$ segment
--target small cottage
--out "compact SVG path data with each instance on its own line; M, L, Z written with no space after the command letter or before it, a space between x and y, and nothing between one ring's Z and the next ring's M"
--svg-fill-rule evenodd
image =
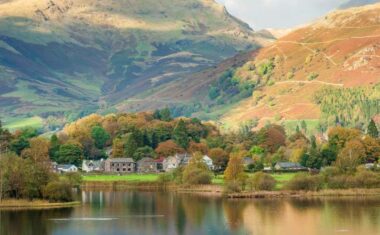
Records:
M155 159L147 157L146 157L144 158L143 158L137 162L137 172L140 173L158 173L159 171L158 167L158 163Z
M87 172L87 173L90 172L99 171L97 172L104 171L105 163L105 162L102 158L100 161L86 160L85 159L82 163L82 171Z
M207 165L210 170L214 170L214 165L212 160L209 156L205 155L203 157L203 162Z
M119 173L132 173L136 171L136 164L132 158L110 158L105 161L105 170L106 172Z
M78 171L78 169L75 165L69 164L59 164L61 165L57 165L57 170L59 173L63 173L76 172Z
M304 167L298 163L288 162L279 162L275 165L274 169L277 171L306 171L309 170L305 167Z
M171 156L164 159L163 164L163 170L167 172L169 172L173 170L178 168L180 166L181 160L182 159L180 159L176 156Z

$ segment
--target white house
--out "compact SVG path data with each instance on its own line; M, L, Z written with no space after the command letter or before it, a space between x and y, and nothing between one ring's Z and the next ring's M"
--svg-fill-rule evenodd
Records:
M214 170L214 167L212 159L208 156L206 155L204 155L203 158L204 163L207 165L210 170Z
M82 163L82 169L83 171L89 173L87 172L100 171L104 171L105 163L103 159L99 160L101 161L85 160Z
M62 165L58 165L57 168L58 172L63 173L73 172L77 172L78 170L78 169L75 165L69 164L60 164Z

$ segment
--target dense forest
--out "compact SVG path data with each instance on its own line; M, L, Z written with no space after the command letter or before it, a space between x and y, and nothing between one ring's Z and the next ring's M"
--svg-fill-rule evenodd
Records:
M365 130L371 118L380 112L380 84L372 87L348 88L325 88L316 93L315 97L315 101L320 107L322 115L321 118L321 124L326 128L337 124L348 127L357 127Z

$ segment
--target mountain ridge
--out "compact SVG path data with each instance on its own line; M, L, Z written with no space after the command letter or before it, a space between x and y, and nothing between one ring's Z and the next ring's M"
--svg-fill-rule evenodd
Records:
M117 103L171 81L212 66L236 54L242 50L253 49L271 40L255 34L248 26L228 13L223 6L211 0L170 1L166 0L158 2L151 0L138 1L132 0L110 0L106 1L94 0L34 0L28 1L13 0L0 2L0 78L5 85L0 89L0 111L8 116L41 115L45 117L52 115L61 115L72 110L86 113L111 109Z

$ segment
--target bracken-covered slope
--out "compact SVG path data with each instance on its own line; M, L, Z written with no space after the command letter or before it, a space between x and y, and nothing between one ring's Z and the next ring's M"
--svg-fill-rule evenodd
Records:
M235 126L241 122L259 118L261 126L268 121L275 122L287 122L293 120L317 120L326 115L325 119L337 121L360 121L360 113L366 113L365 119L379 111L380 89L372 88L380 82L380 4L356 8L352 8L331 13L318 21L308 26L297 30L280 39L273 44L260 50L257 56L253 58L237 71L237 76L245 79L252 80L261 87L253 92L253 97L242 101L238 107L228 112L221 120L228 126ZM333 94L347 94L347 97L338 97ZM342 100L350 96L355 97L355 100ZM366 90L371 91L370 95Z
M236 55L239 51L254 49L269 41L264 36L255 34L246 24L228 14L224 8L212 0L36 0L0 0L0 115L4 117L40 114L44 116L66 112L74 113L108 109L114 105L134 96L149 92L156 87L161 87L175 80L179 80L191 73L210 67L227 58Z

